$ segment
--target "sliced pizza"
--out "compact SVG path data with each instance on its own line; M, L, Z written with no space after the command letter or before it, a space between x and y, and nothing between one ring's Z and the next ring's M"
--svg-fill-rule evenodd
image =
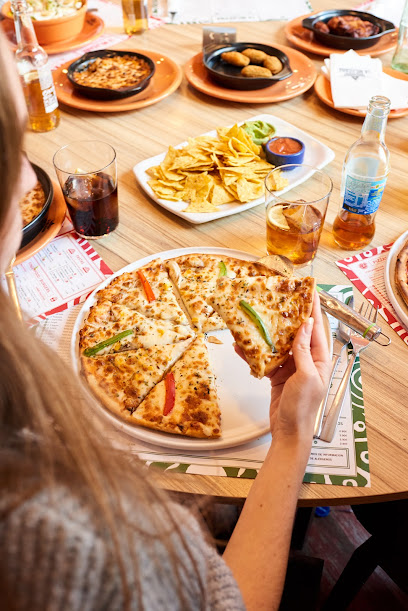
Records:
M215 378L210 365L208 352L204 339L204 335L200 334L193 342L171 369L160 383L156 385L133 413L130 417L134 423L157 430L172 433L201 438L218 438L221 434L221 418L216 389Z
M218 279L216 287L209 300L210 304L223 319L231 332L237 344L242 350L254 376L261 379L286 360L299 327L311 315L315 285L315 280L309 277L301 279L278 276L264 277L263 276L230 279L226 277Z
M88 356L94 356L109 353L175 343L191 338L196 335L189 326L173 324L172 320L149 318L137 311L123 305L106 301L99 301L91 308L88 316L80 332L79 344L81 352Z
M167 262L167 267L171 280L177 288L185 308L191 319L194 328L201 332L207 332L226 328L224 321L214 310L208 302L219 278L225 277L232 278L240 278L264 275L268 276L275 275L275 271L260 263L241 260L226 256L205 254L189 254L172 259Z
M29 224L32 220L38 216L43 208L47 199L40 181L37 181L35 187L28 192L19 202L20 210L24 227Z
M126 420L131 420L132 415L141 402L156 384L160 382L167 372L188 347L192 340L190 339L171 345L155 346L145 349L133 350L111 354L99 355L95 357L81 356L82 372L96 397L110 410Z
M177 300L173 287L163 263L159 258L134 271L124 273L114 278L109 285L97 293L97 301L109 301L116 304L124 305L139 312L145 316L159 320L169 320L176 324L188 325L188 320Z
M399 293L401 296L405 304L408 306L408 241L406 241L404 245L398 254L396 262L395 273L395 283Z

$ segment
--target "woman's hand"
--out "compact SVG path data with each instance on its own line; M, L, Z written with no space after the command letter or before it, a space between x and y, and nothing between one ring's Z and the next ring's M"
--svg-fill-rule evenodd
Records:
M308 443L312 439L314 425L319 404L327 388L330 371L330 362L327 341L323 325L319 296L316 291L313 305L312 318L300 327L292 347L292 354L283 366L274 371L270 376L272 386L270 412L271 430L273 438L280 437L291 437L304 438Z

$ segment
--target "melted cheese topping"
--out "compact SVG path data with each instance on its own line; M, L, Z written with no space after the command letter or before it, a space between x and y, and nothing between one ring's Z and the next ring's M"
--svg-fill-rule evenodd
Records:
M127 55L119 55L112 57L96 58L93 62L89 64L85 70L80 70L74 71L73 76L74 81L79 84L87 87L117 90L135 87L151 73L151 69L148 63L143 59Z

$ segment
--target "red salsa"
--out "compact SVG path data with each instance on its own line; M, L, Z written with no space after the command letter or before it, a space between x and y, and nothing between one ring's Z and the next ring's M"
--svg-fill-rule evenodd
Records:
M298 153L302 149L302 145L296 140L292 138L288 137L281 137L277 138L268 144L268 147L271 152L282 155L288 155Z

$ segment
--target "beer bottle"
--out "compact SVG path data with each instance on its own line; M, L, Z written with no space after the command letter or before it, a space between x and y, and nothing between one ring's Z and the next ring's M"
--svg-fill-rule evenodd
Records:
M15 55L19 74L21 79L29 116L29 123L32 130L38 132L47 132L58 126L60 118L60 113L51 71L48 65L48 57L45 51L38 44L31 17L29 8L26 0L14 0L12 4L15 25L16 37L18 45Z
M333 232L335 241L341 248L352 250L363 248L371 242L375 232L375 216L380 204L389 171L389 152L384 141L385 130L390 107L390 100L382 96L373 96L370 101L360 137L349 149L344 160L342 175L341 194L342 204L333 225Z

